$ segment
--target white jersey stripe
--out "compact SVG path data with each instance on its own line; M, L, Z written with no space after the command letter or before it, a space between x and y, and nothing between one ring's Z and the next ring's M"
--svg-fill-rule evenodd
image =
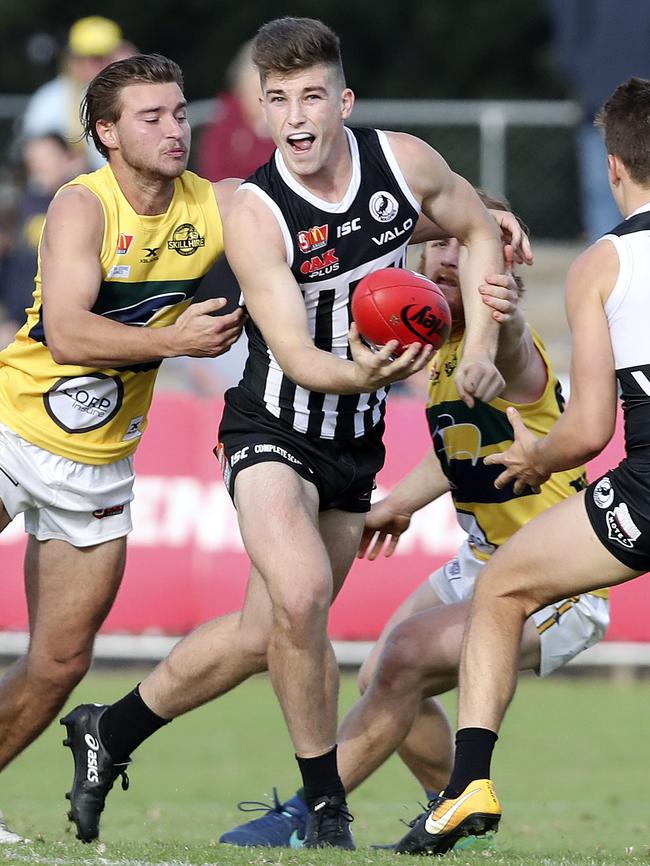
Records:
M259 187L253 184L244 182L238 189L250 191L257 195L269 208L275 216L283 236L285 247L287 262L290 268L292 266L294 256L292 238L281 210L271 197Z
M421 210L420 204L413 194L407 182L395 157L385 132L377 130L378 139L384 154L402 191L416 211L420 214Z

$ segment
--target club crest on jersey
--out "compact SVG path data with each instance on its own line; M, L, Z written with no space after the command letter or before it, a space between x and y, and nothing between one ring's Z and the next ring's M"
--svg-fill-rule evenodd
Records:
M185 223L175 228L171 239L167 243L167 248L174 251L183 256L189 256L195 254L198 249L205 246L205 237L200 235L199 231L191 224Z
M305 254L324 247L327 245L328 237L328 224L318 226L314 226L307 230L302 230L298 232L297 239L300 250Z
M303 262L300 267L300 272L304 275L313 276L333 273L339 269L339 260L335 253L335 249L331 248L320 255L312 256L310 259Z
M399 204L393 195L386 191L378 191L371 196L369 203L369 211L375 220L384 223L392 221L398 213L399 208Z
M134 239L133 235L126 234L121 232L119 235L116 251L116 255L126 255Z

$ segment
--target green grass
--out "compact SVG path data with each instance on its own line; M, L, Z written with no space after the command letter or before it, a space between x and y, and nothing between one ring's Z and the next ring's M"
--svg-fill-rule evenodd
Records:
M393 759L351 797L357 853L254 850L218 845L219 834L243 819L235 804L241 799L263 799L275 784L285 799L296 789L298 775L285 728L268 680L259 676L218 701L170 724L139 750L131 774L131 788L125 793L116 785L103 818L101 845L83 846L74 839L65 818L64 792L69 788L72 767L69 751L60 745L64 731L57 723L3 772L0 785L0 805L15 828L35 840L32 845L0 849L0 862L136 866L140 864L303 864L395 864L395 855L366 849L368 844L394 841L405 832L399 818L409 819L417 812L420 793L397 759ZM576 866L585 864L627 866L650 862L650 805L647 791L649 695L646 683L558 677L543 681L524 677L495 752L494 775L505 812L494 852L453 854L445 859L452 864L530 864L534 866ZM101 671L91 674L76 691L71 706L82 701L110 701L125 693L139 678L133 671L111 673ZM355 697L354 678L347 674L342 680L341 707L346 708ZM451 695L448 704L453 710L455 698Z

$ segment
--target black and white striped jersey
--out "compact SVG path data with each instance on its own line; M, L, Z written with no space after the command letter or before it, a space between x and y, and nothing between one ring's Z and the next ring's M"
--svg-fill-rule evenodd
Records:
M634 458L635 452L647 462L650 448L650 342L648 336L650 321L650 202L636 211L604 237L615 245L619 261L619 273L614 287L605 305L625 421L625 443L628 456Z
M259 169L242 185L265 202L279 225L285 242L287 261L304 297L310 332L316 346L343 358L350 358L348 334L351 319L350 302L355 286L362 277L379 268L405 266L407 245L419 216L420 206L407 184L384 133L374 129L346 129L353 165L351 181L343 199L335 204L321 200L306 189L290 174L278 150L267 164ZM333 440L347 440L362 436L383 418L387 389L360 395L333 395L310 391L293 383L283 372L255 324L248 321L249 355L240 386L274 416L309 437Z

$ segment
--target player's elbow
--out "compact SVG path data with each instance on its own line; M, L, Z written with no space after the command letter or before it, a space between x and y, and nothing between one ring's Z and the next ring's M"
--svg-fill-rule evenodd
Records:
M584 452L584 460L588 461L594 458L600 454L609 442L614 432L614 424L607 423L603 418L593 419L593 423L585 427L581 435Z
M81 356L79 341L70 338L58 328L46 327L45 331L46 343L54 361L60 365L83 365L85 360Z
M60 365L64 365L73 363L72 354L64 341L47 339L46 342L54 361Z

